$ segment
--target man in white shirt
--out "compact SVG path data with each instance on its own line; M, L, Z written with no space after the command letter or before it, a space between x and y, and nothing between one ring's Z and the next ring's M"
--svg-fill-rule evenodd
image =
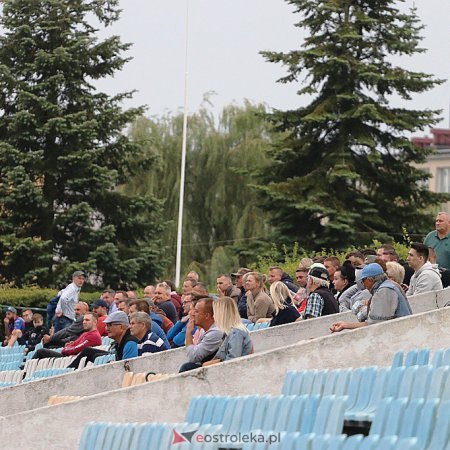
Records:
M55 333L71 325L75 319L75 305L78 303L80 291L85 281L85 274L81 271L75 271L72 276L72 283L58 293L59 298L54 321L54 331Z

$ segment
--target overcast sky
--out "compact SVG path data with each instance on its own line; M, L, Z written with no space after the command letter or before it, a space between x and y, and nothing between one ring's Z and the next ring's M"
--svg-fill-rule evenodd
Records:
M205 92L214 91L215 95L211 97L216 111L232 101L241 102L245 98L255 102L264 102L272 107L281 109L296 108L308 101L295 94L300 85L275 83L277 79L285 74L282 67L265 61L259 52L263 50L291 50L300 48L304 33L292 25L300 18L284 0L189 0L188 83L189 87L188 102L190 112L198 109ZM133 89L138 90L133 100L125 106L148 104L148 115L157 115L177 110L183 106L185 51L186 0L121 0L122 15L120 21L113 25L110 32L120 35L123 41L134 44L128 54L134 58L114 79L102 81L100 87L110 93ZM423 46L428 49L427 53L401 60L401 64L410 69L434 74L438 78L450 79L450 2L443 0L405 0L405 6L416 5L419 16L425 26ZM443 109L441 127L447 127L449 122L450 83L446 82L429 92L416 97L407 106L413 108Z

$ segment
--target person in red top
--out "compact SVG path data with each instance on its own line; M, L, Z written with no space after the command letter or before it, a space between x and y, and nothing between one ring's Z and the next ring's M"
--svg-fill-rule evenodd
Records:
M106 330L106 326L104 323L105 319L107 318L107 314L109 306L107 302L101 299L97 299L92 305L93 312L97 314L98 318L97 325L97 329L99 332L101 336L108 336L108 334Z
M83 326L84 332L74 341L68 342L63 348L61 353L47 349L38 349L32 359L38 359L54 357L61 357L73 355L76 355L87 347L93 347L101 345L101 337L97 329L97 315L94 313L85 313L83 321Z

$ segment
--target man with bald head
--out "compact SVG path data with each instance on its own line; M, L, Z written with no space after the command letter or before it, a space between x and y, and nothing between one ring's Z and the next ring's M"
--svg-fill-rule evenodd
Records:
M429 233L424 240L425 245L434 249L437 257L437 265L446 269L450 269L450 230L449 215L445 212L439 212L436 217L435 224L436 230Z

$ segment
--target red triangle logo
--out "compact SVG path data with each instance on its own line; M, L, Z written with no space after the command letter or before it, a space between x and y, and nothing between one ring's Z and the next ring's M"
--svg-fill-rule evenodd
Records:
M175 444L180 443L187 442L186 438L185 438L178 433L174 430L173 431L173 440L172 445Z

